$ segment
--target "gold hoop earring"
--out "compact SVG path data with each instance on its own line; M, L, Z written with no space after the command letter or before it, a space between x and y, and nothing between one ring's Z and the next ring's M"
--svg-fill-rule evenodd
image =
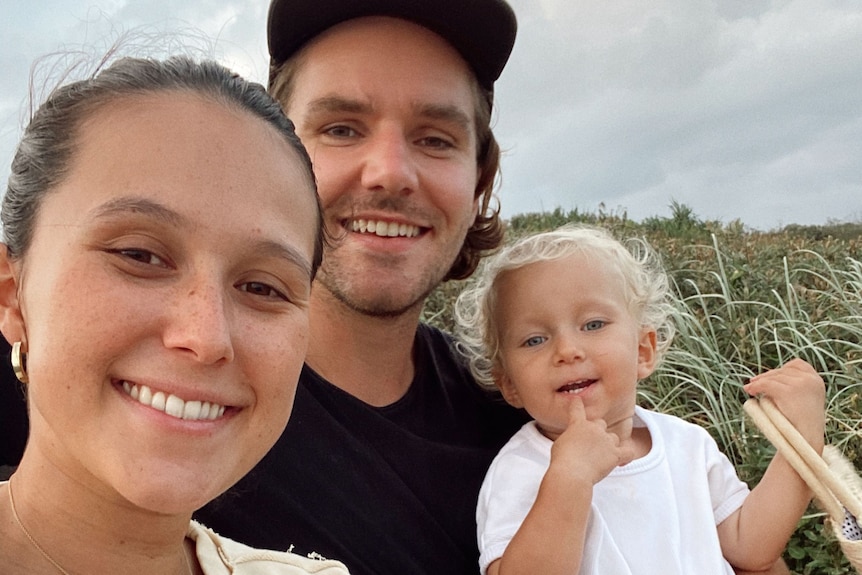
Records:
M11 356L11 361L14 372L19 381L25 384L29 381L28 375L26 370L27 354L26 352L22 350L23 344L21 341L17 341L12 345Z

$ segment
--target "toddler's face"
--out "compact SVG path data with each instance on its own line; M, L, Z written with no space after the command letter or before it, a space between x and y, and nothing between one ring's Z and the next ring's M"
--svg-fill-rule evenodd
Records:
M642 328L627 306L622 278L598 257L575 254L554 260L535 263L503 274L498 280L498 306L496 311L499 323L501 372L497 382L509 403L526 409L549 438L556 438L567 426L570 400L577 395L583 401L588 420L604 419L609 428L631 417L635 403L637 381L652 372L655 356L655 331Z

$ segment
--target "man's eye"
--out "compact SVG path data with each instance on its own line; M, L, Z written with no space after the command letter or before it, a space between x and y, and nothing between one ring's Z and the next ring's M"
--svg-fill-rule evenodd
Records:
M272 287L262 282L247 282L237 286L240 290L254 295L272 299L287 300L283 293Z
M325 131L326 134L337 138L351 138L357 135L357 131L350 127L341 125L337 125L327 128Z
M442 138L438 137L425 137L427 138L422 138L419 142L422 146L435 149L444 150L452 148L453 146L452 142Z

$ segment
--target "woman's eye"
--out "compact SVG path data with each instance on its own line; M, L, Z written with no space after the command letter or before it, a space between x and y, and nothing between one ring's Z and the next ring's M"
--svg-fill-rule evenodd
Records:
M111 250L112 253L115 253L127 259L144 264L164 267L168 264L163 259L149 251L144 249L132 248L126 248L124 249L119 249Z
M283 293L264 283L260 282L247 282L237 286L240 290L254 295L271 299L277 299L287 301L288 299Z
M533 336L525 340L523 345L526 347L533 347L539 345L545 341L545 338L541 336Z
M606 322L603 320L591 320L584 325L584 331L592 331L600 329L605 326Z

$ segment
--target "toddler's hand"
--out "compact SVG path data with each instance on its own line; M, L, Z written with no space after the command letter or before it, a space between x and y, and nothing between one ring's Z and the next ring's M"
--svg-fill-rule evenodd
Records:
M631 460L629 441L624 442L625 447L621 447L621 442L618 435L608 430L606 422L602 420L591 421L587 419L582 399L573 396L570 403L568 427L554 442L551 452L551 466L576 480L584 481L594 485L609 474L614 468Z
M793 359L783 366L753 377L744 387L745 391L752 395L762 394L770 398L782 413L800 432L818 452L822 451L824 440L825 412L825 386L823 380L810 364L800 359Z

